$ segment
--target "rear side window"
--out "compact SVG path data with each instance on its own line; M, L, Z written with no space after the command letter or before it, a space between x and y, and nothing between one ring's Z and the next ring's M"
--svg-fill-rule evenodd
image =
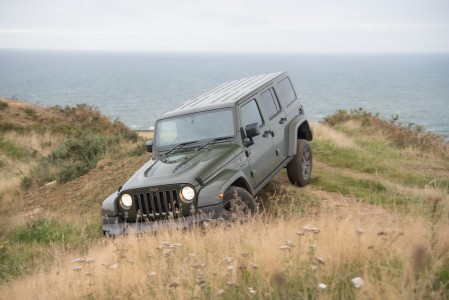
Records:
M291 83L288 77L287 77L283 79L278 83L278 86L281 100L285 107L289 105L296 99L296 95Z
M271 87L270 89L265 91L261 93L260 97L261 101L261 105L268 116L270 120L280 111L280 106L276 96L273 89Z
M263 123L259 109L257 104L255 100L254 99L249 102L245 104L242 106L240 111L241 117L242 127L245 128L245 126L253 123L257 123L260 127Z

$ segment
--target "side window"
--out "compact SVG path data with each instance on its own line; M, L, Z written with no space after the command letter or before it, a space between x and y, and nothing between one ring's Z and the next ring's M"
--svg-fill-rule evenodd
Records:
M243 105L240 110L241 120L242 124L240 125L244 128L246 127L244 126L254 123L258 123L260 127L263 123L259 109L257 104L255 100L254 99L249 102Z
M271 87L270 89L265 91L260 94L261 104L261 105L268 116L270 120L280 111L280 106L276 96L273 89Z
M290 81L288 77L287 77L283 79L278 83L279 92L281 100L283 103L285 107L289 105L297 98L294 90Z

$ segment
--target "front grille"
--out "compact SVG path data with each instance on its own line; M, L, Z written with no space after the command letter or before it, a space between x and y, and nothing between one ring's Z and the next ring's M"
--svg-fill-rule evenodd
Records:
M137 194L133 194L133 199L137 209L138 213L140 213L142 217L146 218L159 219L166 219L170 215L176 217L179 211L179 205L178 194L177 190L167 190L165 191L149 192Z

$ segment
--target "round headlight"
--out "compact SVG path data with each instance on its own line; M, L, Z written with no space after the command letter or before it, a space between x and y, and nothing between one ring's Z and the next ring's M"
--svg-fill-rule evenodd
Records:
M128 194L123 194L120 199L121 206L125 209L129 209L132 205L132 197Z
M192 201L194 199L195 195L195 191L192 187L188 186L184 186L181 191L182 199L188 202Z

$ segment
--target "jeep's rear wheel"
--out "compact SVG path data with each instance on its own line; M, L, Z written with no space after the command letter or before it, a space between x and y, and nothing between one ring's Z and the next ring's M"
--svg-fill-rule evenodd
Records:
M295 185L302 186L307 185L310 181L312 170L312 163L313 159L312 150L310 145L307 141L302 139L298 139L297 144L297 149L296 153L292 159L287 166L287 171L288 177L291 183Z
M232 186L225 190L223 199L224 203L224 207L229 213L231 218L238 218L243 215L246 215L251 213L255 213L257 206L254 198L248 191L240 187Z

